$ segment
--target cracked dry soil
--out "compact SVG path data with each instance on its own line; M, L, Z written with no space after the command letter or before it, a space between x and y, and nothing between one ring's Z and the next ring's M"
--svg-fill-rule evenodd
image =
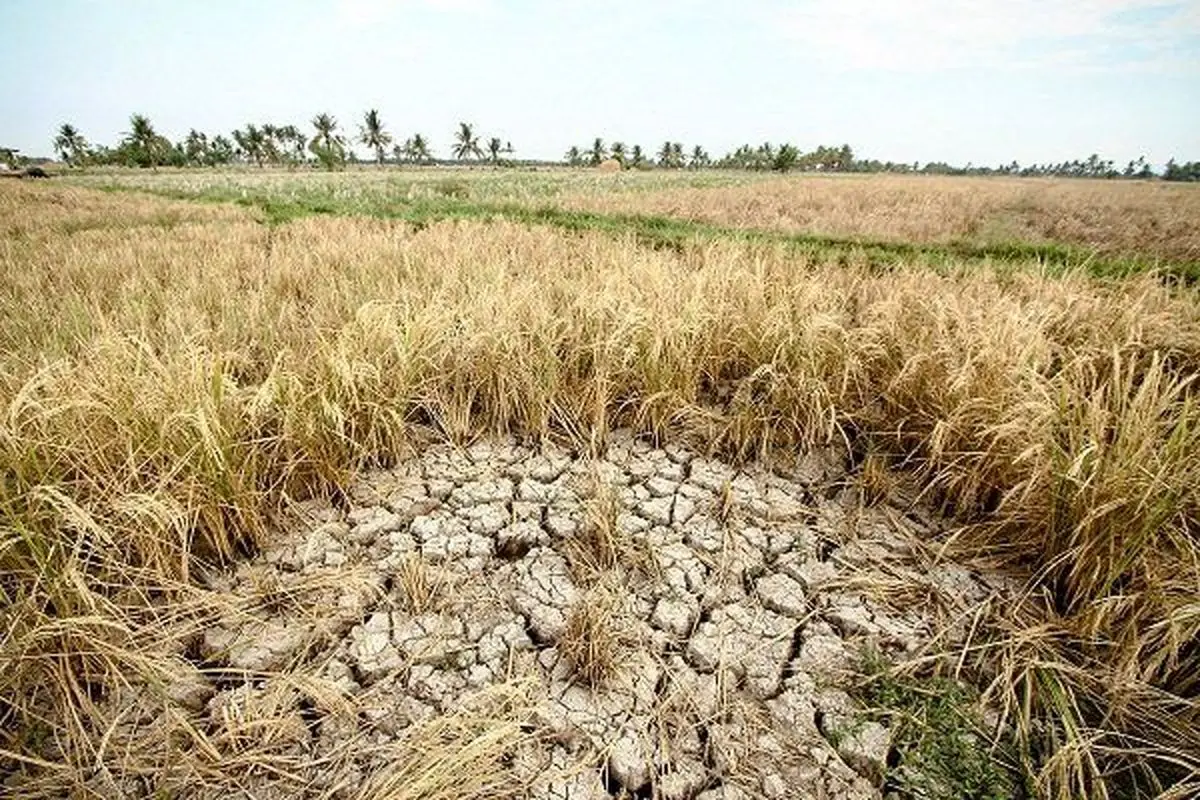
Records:
M473 695L506 680L532 685L536 723L545 731L511 753L511 774L530 798L866 798L879 797L891 743L886 726L859 718L847 688L866 648L898 661L962 637L962 612L998 587L990 579L956 565L932 563L916 543L944 529L930 510L896 498L866 508L840 455L818 450L785 462L737 469L674 447L658 448L618 432L601 459L586 459L550 445L534 450L511 441L480 443L461 449L437 444L392 469L359 476L342 507L313 502L299 504L273 544L254 560L211 580L211 587L234 597L274 598L229 616L203 633L195 683L178 688L179 698L211 726L229 725L267 693L272 675L307 666L339 692L353 712L316 720L312 708L281 708L296 717L294 748L314 764L306 780L316 794L355 796L354 781L328 787L320 760L350 737L379 742L402 736L408 727L463 707ZM366 782L377 767L364 752L357 774Z

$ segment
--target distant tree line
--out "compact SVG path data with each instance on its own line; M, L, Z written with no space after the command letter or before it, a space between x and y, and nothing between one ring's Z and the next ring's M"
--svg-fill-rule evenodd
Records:
M438 163L426 136L418 132L400 142L387 130L378 111L373 108L364 114L356 136L347 136L340 128L337 119L328 113L317 114L310 122L311 132L291 124L249 124L228 134L212 135L193 129L181 140L174 142L159 134L146 116L136 113L130 118L129 129L113 147L91 144L73 124L62 124L53 143L56 154L69 166L104 165L138 167L214 167L235 164L292 167L318 165L327 169L336 169L357 160L352 147L355 143L363 145L371 152L377 164L394 163L425 164ZM484 161L498 165L506 163L514 151L510 142L492 136L482 146L474 125L463 122L455 132L454 159Z
M133 114L128 129L114 147L92 144L71 124L62 124L53 143L55 152L69 166L92 165L214 167L238 163L292 167L316 165L335 170L357 159L351 145L362 144L373 154L375 163L431 164L457 162L481 162L496 165L512 164L513 144L496 136L483 140L473 124L462 122L454 132L450 159L437 159L426 136L418 132L400 141L387 129L377 109L365 112L354 136L345 134L334 117L324 112L313 117L307 131L293 124L249 124L228 134L209 135L194 129L176 143L158 133L146 115ZM729 169L828 172L884 172L953 175L993 175L1048 176L1111 179L1142 179L1158 177L1171 181L1200 181L1200 162L1177 163L1173 158L1159 174L1142 156L1122 167L1095 154L1083 160L1021 165L1016 161L995 167L975 165L955 166L944 162L910 163L858 158L849 144L819 146L807 153L791 143L746 144L715 160L700 144L686 149L682 142L665 141L657 150L645 151L641 145L615 141L608 145L598 136L590 145L570 147L560 162L570 166L597 166L611 159L626 169ZM13 162L15 151L0 149Z
M1161 177L1166 180L1185 181L1200 181L1200 162L1177 163L1174 159L1167 163L1162 173L1156 173L1143 156L1129 162L1122 168L1094 154L1083 160L1022 166L1016 161L995 167L975 165L954 166L944 162L910 163L857 158L851 145L822 145L806 153L793 144L765 142L757 146L746 144L718 159L714 159L699 145L687 150L682 143L668 141L652 156L647 156L640 145L627 146L624 142L617 141L606 147L602 138L596 138L589 147L572 146L562 159L569 166L596 166L611 158L626 168L639 169L667 168L686 169L712 168L757 170L879 173L883 172L952 175L987 175L1048 176L1115 179L1120 178L1143 179Z

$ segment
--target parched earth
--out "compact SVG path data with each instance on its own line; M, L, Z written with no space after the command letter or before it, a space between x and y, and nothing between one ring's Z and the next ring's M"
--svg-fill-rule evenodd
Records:
M301 503L274 543L253 561L209 580L212 588L240 601L196 643L203 669L173 691L210 731L242 723L269 700L274 718L293 721L270 729L295 751L298 779L315 795L356 796L382 766L364 746L352 772L333 781L324 765L346 740L384 744L422 723L460 711L491 686L520 684L532 705L528 737L506 757L506 768L524 796L535 798L872 798L880 795L892 738L886 726L863 715L847 691L868 651L895 662L951 646L965 635L972 608L1004 583L929 557L923 545L945 529L936 515L894 493L887 502L866 506L842 456L822 450L782 462L737 469L678 448L657 449L629 435L616 434L601 459L586 459L550 445L534 450L508 440L457 448L438 444L392 469L360 476L341 505ZM298 693L272 693L271 677L303 668L341 698L316 709ZM276 797L269 777L248 796Z

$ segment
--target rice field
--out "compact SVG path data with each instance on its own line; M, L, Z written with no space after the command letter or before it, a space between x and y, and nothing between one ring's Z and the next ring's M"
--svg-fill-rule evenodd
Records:
M547 169L515 172L486 169L381 170L369 168L340 173L246 169L210 173L166 170L155 173L101 172L72 179L81 186L115 189L136 189L173 197L239 201L247 203L306 204L311 208L379 215L396 215L400 206L433 202L499 211L516 206L605 215L635 216L705 224L729 232L738 230L817 237L829 241L994 248L1025 245L1031 254L1067 249L1080 261L1109 258L1139 259L1145 269L1200 262L1200 237L1193 222L1200 214L1200 202L1192 186L1159 182L903 175L806 175L782 177L772 173L708 171L662 171L601 173L584 170Z
M563 198L564 205L581 210L664 215L724 225L863 239L928 243L967 242L985 245L1017 242L1070 245L1101 255L1142 255L1168 261L1196 261L1200 256L1200 238L1193 221L1200 216L1200 202L1191 187L1141 181L1116 186L1112 182L994 177L880 176L814 175L704 188L666 186L650 191L609 194L574 192Z
M1024 587L1022 603L978 609L970 643L945 657L988 695L1019 748L1033 793L1044 797L1188 796L1200 787L1200 293L1187 279L1200 260L1200 191L1185 185L1022 180L635 173L447 171L268 172L101 172L38 185L8 180L0 191L0 777L79 796L99 796L97 773L154 772L144 758L191 762L219 792L220 776L254 768L254 743L218 760L195 732L172 731L173 752L144 754L107 747L115 725L104 698L166 680L218 602L196 576L258 552L282 509L311 497L338 497L361 470L390 465L431 438L459 444L502 434L594 452L618 429L742 464L832 445L861 468L901 477L957 522L953 535L938 546L1004 570ZM497 797L488 761L460 748L458 763L411 762L418 773L377 776L374 797L456 796L418 789L437 770L484 770L459 796ZM433 742L520 735L522 721L508 694L427 731ZM1120 263L1120 278L1093 267Z

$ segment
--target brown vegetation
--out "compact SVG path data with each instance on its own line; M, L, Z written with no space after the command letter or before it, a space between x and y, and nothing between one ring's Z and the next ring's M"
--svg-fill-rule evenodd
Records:
M402 224L365 219L309 218L269 229L237 210L11 183L0 194L3 285L0 298L0 577L5 637L0 650L0 755L28 766L50 769L40 743L53 738L60 762L86 773L109 760L137 756L103 749L108 720L96 700L136 679L161 679L178 659L155 638L195 610L188 582L198 559L232 558L256 545L282 499L327 491L365 463L387 463L421 428L461 441L486 430L575 437L585 449L602 432L626 424L657 438L684 437L733 459L833 442L911 471L967 523L958 542L988 552L1029 578L1029 601L995 613L988 629L1012 632L968 654L1025 735L1054 750L1041 775L1044 791L1062 796L1098 793L1104 771L1131 758L1181 771L1199 765L1200 505L1200 303L1195 290L1166 288L1150 275L1104 284L1079 276L1047 279L1034 264L996 274L976 267L937 273L917 262L882 273L862 265L799 259L782 248L718 242L678 252L645 250L629 239L482 223L436 223L417 232ZM1043 183L840 181L820 216L823 231L931 239L954 236L1031 191L1034 224L1049 226L1068 207L1097 246L1194 256L1196 234L1178 229L1193 200L1163 188ZM804 178L766 190L766 210L741 189L619 199L627 210L675 211L748 224L809 224L783 214L825 183ZM1125 192L1144 192L1149 214L1181 238L1175 245L1123 226L1095 234L1130 212ZM195 739L183 751L209 758Z

